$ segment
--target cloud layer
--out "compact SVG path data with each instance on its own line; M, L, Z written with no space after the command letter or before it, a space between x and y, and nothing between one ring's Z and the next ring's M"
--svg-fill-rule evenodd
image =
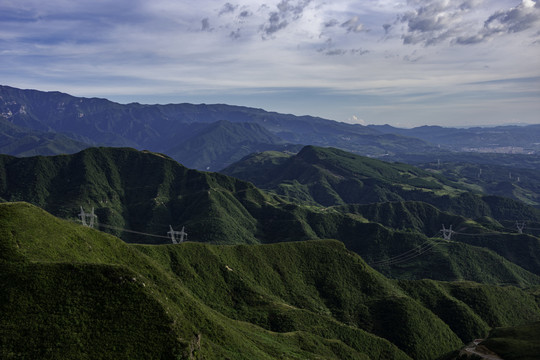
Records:
M167 0L95 0L67 1L7 0L0 3L0 75L5 85L65 91L84 96L104 96L121 101L162 102L228 102L302 114L318 115L339 120L362 119L373 123L400 122L413 125L417 122L440 123L471 116L476 122L537 121L539 89L540 25L540 1L474 0L373 0L367 1L275 0L258 3L243 1L218 1L202 0L197 3ZM457 115L448 114L447 109L454 109Z

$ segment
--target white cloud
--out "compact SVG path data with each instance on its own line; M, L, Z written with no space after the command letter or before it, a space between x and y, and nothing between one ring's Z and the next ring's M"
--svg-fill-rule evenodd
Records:
M347 122L355 124L367 125L366 121L360 118L355 115L353 115L347 119Z
M238 94L238 105L252 92L263 108L265 99L259 89L325 89L298 101L283 101L274 110L306 114L315 109L329 117L348 121L350 114L376 122L379 117L392 117L389 107L404 106L412 120L423 107L435 111L430 101L445 98L452 102L451 109L467 103L470 92L463 92L463 84L476 82L475 89L500 100L501 96L512 97L512 103L525 108L537 84L521 83L493 84L491 80L537 77L540 52L538 14L540 7L537 1L527 0L508 7L508 1L463 0L458 2L437 0L409 1L373 0L369 1L271 0L264 6L245 1L215 1L203 0L193 3L164 0L143 1L111 0L52 1L6 0L0 4L0 51L2 57L0 76L6 85L65 91L71 90L78 95L103 96L138 96L137 100L144 103L144 96L164 94L199 94L202 103L205 95L214 99L223 94ZM354 100L367 97L378 104L368 104ZM478 105L490 110L486 97ZM334 100L325 104L323 94ZM295 96L304 96L308 91L298 91ZM426 93L433 96L408 96Z

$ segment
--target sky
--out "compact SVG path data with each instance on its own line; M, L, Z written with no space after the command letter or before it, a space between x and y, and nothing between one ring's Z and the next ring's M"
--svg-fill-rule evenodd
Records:
M65 92L76 96L99 97L122 103L223 103L261 108L269 111L316 116L344 122L364 124L388 124L400 127L428 125L460 126L540 123L540 0L368 0L360 1L338 0L215 1L211 0L1 0L0 5L0 84L21 88Z

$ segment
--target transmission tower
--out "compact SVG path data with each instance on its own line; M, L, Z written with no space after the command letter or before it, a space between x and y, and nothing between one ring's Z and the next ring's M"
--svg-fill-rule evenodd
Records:
M171 239L173 244L179 244L187 240L187 236L188 234L184 231L185 227L183 226L181 231L177 231L173 230L172 226L170 224L170 231L166 233Z
M525 226L525 222L523 221L520 222L518 221L517 220L515 224L520 235L521 234L523 233L523 229Z
M443 239L446 240L451 240L451 237L454 232L452 229L452 225L451 224L449 229L446 229L444 224L443 223L441 231L443 235Z
M86 213L84 210L82 206L80 208L81 212L77 215L81 218L82 224L84 226L85 226L93 228L94 226L94 222L97 217L94 213L94 207L92 207L92 209L90 213ZM87 223L87 219L89 220Z

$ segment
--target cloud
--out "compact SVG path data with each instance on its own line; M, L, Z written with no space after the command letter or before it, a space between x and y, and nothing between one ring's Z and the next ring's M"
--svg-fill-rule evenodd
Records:
M338 56L351 55L362 56L370 53L370 51L362 48L351 48L349 49L336 47L331 38L330 38L325 41L325 43L317 49L317 52L321 53L327 56Z
M289 23L288 22L279 12L272 12L269 17L268 22L261 27L264 34L268 36L271 35L280 30L286 28Z
M234 5L228 2L226 3L225 3L221 9L218 14L220 16L224 14L231 13L235 11L238 7L238 5Z
M252 12L251 12L247 10L244 10L240 12L239 17L242 18L247 18L253 15Z
M366 125L366 121L364 119L360 118L355 115L352 116L347 119L348 124L349 123L356 124Z
M329 20L324 23L324 27L327 28L333 27L339 24L339 21L335 19L331 19Z
M270 12L268 19L260 28L263 34L263 38L266 38L287 27L290 23L295 21L302 17L304 9L309 5L312 0L300 0L296 1L286 0L282 0L276 5L277 11Z
M235 30L230 32L229 37L233 39L238 39L242 36L240 34L240 30L239 28Z
M358 16L354 16L345 22L341 24L341 27L346 29L348 33L352 32L357 33L370 30L365 29L363 24L359 22L359 20Z
M203 18L201 21L201 31L205 31L209 32L213 30L210 25L209 18Z
M434 0L426 2L410 1L415 4L419 3L423 4L412 11L407 12L398 16L398 21L407 25L405 32L402 36L403 44L416 44L420 43L428 46L437 44L454 36L459 28L464 25L464 16L473 9L476 4L474 1L468 1L461 3L451 1Z
M521 32L532 28L535 24L540 22L540 2L536 2L532 0L523 0L521 4L508 10L500 10L491 15L484 23L482 30L477 34L470 36L462 36L457 38L456 42L460 44L475 44L486 40L494 36Z
M480 43L496 35L500 35L519 32L532 28L540 19L540 4L532 0L524 0L517 6L507 10L498 10L486 16L482 10L486 9L482 0L468 0L459 2L443 0L433 0L427 1L409 0L409 4L414 6L414 10L399 14L396 23L401 23L407 25L402 35L403 44L422 44L426 46L435 45L444 42L455 44L467 45ZM390 27L385 27L385 31L389 31Z

